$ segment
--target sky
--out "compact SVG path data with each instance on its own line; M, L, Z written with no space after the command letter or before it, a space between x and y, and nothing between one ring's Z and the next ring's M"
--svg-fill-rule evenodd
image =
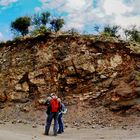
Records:
M17 18L23 16L31 16L36 13L44 11L48 11L53 15L51 16L64 18L65 22L65 26L64 24L63 30L70 30L68 29L74 28L83 33L85 32L88 33L94 33L94 26L97 25L102 26L110 24L111 25L119 25L124 28L129 28L129 26L133 25L140 26L140 0L0 0L0 41L5 40L12 39L13 36L10 30L10 23L16 19Z

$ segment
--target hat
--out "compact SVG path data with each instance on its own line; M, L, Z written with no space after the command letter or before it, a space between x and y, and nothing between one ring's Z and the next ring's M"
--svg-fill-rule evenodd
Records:
M55 93L51 93L50 96L50 97L55 96Z
M56 98L57 99L58 98L56 94L55 93L51 93L50 96L52 98Z

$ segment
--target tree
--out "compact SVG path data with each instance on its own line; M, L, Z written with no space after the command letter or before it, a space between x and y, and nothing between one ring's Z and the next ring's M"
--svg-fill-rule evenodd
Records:
M104 33L107 35L111 36L112 37L119 37L117 34L120 28L120 26L112 26L112 27L108 25L104 27L103 32Z
M49 21L50 13L48 12L43 12L40 14L35 14L33 17L33 19L32 24L36 26L38 27L36 28L38 28L43 25L43 26L47 26L46 25Z
M95 25L94 28L94 29L97 33L98 31L99 33L100 27L99 25Z
M40 14L34 14L33 18L32 19L32 25L34 25L38 28L41 24L40 18Z
M124 34L127 41L128 40L129 34L129 30L127 29L122 29L124 30Z
M132 26L132 28L130 29L125 29L124 31L126 35L127 33L127 37L132 41L135 41L140 43L140 30L139 32L136 28L136 26Z
M52 27L51 28L56 32L57 32L63 27L64 23L64 19L59 18L57 19L53 19L50 23Z
M30 29L28 29L31 24L31 18L27 16L23 16L25 17L20 17L15 20L16 21L11 22L11 30L13 31L20 32L23 37L25 35L28 34L29 30Z
M42 14L41 12L41 17L40 18L42 25L46 25L49 21L50 13L48 12L43 12Z

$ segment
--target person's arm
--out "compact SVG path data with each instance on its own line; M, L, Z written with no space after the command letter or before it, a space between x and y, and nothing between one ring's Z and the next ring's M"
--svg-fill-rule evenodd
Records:
M65 114L66 114L67 110L67 109L63 103L61 104L62 106L62 113Z
M48 104L46 113L49 114L50 114L51 110L51 106L49 105Z

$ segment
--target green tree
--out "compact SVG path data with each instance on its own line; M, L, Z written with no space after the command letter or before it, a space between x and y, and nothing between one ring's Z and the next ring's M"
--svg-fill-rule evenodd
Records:
M52 29L56 32L57 32L63 27L64 23L64 19L58 18L59 19L54 19L50 22L51 26Z
M26 35L27 33L28 35L29 30L30 29L28 29L31 24L31 18L27 16L23 16L25 17L20 17L15 20L16 21L11 22L11 30L15 32L15 31L19 33L21 33L22 36Z
M43 25L43 26L47 26L46 25L49 21L50 13L48 12L43 12L40 14L36 14L33 16L32 23L34 25L38 28Z
M40 15L42 25L46 25L49 21L50 13L48 12L45 12L41 13L41 17Z
M32 19L32 25L34 25L38 28L41 24L40 18L40 14L37 13L36 15L35 13Z
M104 27L103 32L104 33L109 36L114 37L119 37L117 34L120 28L120 26L110 26L108 25Z
M140 30L139 32L136 28L136 26L132 26L132 28L130 29L126 29L124 30L125 34L126 36L127 34L127 36L131 41L135 41L140 43Z

